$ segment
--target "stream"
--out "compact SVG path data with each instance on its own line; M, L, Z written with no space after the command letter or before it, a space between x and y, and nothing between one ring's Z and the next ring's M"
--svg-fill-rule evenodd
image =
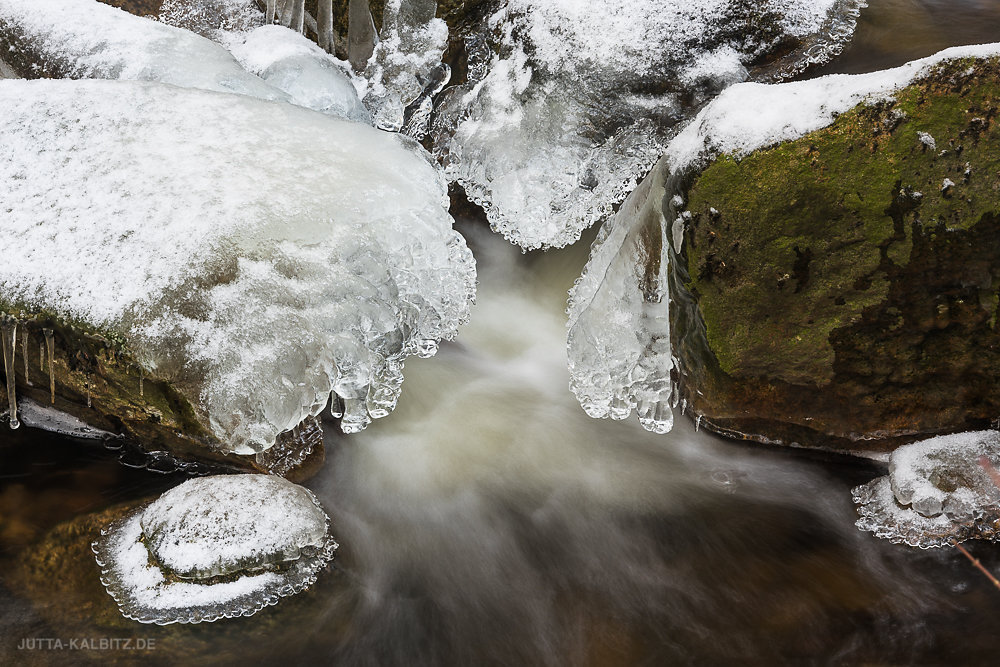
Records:
M160 493L184 479L120 465L117 454L98 445L25 429L0 431L0 664L262 663L379 665L952 664L995 664L1000 592L955 549L919 550L887 543L857 530L850 489L885 472L879 464L835 455L722 440L677 413L674 430L665 436L645 432L634 418L621 422L590 420L567 388L565 309L567 291L587 260L593 229L570 249L522 254L479 219L457 220L478 262L479 292L470 323L432 359L410 359L397 410L358 435L345 436L326 423L327 459L321 471L307 482L329 512L341 549L313 589L249 618L163 628L124 621L112 624L95 613L94 588L72 585L98 572L91 559L52 591L25 583L16 571L50 529L74 517ZM810 73L861 72L892 66L952 45L993 41L1000 35L1000 3L990 0L870 0L851 46L832 64ZM51 640L26 647L25 639L111 638L154 641L146 650L52 648ZM972 542L968 548L988 568L1000 573L1000 548Z

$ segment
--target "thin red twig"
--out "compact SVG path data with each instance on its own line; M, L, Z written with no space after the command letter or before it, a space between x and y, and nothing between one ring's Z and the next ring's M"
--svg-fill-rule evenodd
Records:
M1000 590L1000 581L990 572L960 544L953 541L953 545L979 570Z

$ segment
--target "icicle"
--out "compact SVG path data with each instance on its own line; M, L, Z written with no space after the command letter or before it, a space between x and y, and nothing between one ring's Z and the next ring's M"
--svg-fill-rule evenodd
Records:
M86 402L87 408L91 408L92 406L91 389L89 377L85 382L86 394Z
M365 69L366 64L372 55L376 41L376 32L368 0L350 0L348 19L348 59L355 71L359 72Z
M305 0L293 0L293 4L291 18L289 28L301 34L304 34Z
M319 46L329 53L334 53L335 49L335 39L333 25L333 0L318 0L317 13L317 41Z
M39 367L44 370L45 366L45 349L44 342L39 342Z
M17 429L20 425L17 415L15 365L17 321L9 315L4 315L0 328L0 338L1 336L9 406L9 425L11 429Z
M144 376L143 372L141 368L139 368L139 386L140 398L144 397Z
M45 328L43 332L45 339L47 351L48 371L50 383L50 400L51 404L55 405L55 386L54 363L54 333L52 329Z
M702 415L699 414L696 419L696 433L700 431L700 426L702 419Z
M342 398L335 393L331 393L330 410L332 417L337 418L343 417L344 411L344 402Z
M24 367L24 374L25 384L29 387L33 385L29 377L28 348L28 342L29 336L26 328L22 335L22 352Z
M265 23L270 24L274 22L276 14L277 4L277 0L267 0L266 4L265 15Z

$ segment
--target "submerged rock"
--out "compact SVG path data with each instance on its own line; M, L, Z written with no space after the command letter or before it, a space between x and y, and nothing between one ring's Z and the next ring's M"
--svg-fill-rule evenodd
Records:
M565 246L577 240L583 229L608 217L661 155L678 122L726 85L747 78L780 79L833 56L851 34L861 1L850 0L682 1L658 0L639 3L511 0L503 3L454 3L479 20L468 26L455 19L465 44L464 83L443 92L432 131L434 149L450 179L462 185L470 199L484 208L494 229L525 249Z
M0 205L6 212L0 239L8 254L0 269L0 309L18 317L30 337L27 376L15 363L17 388L40 402L50 400L48 390L28 381L51 374L36 363L45 328L54 330L55 389L58 405L92 425L195 457L260 453L324 409L333 393L344 409L342 428L351 433L391 411L401 388L403 360L410 354L428 355L467 318L475 287L475 266L467 246L451 226L444 185L420 148L398 137L292 106L149 83L94 81L2 81L0 101L6 111L0 151Z
M858 527L890 540L923 548L943 546L973 538L996 539L1000 532L1000 489L991 473L1000 462L1000 432L980 431L937 437L900 447L891 453L889 474L854 489L854 499L859 505Z
M194 623L251 614L313 584L319 571L331 560L338 545L329 534L329 520L311 492L274 475L231 475L190 479L149 504L107 526L92 547L102 570L102 581L126 617L145 623Z

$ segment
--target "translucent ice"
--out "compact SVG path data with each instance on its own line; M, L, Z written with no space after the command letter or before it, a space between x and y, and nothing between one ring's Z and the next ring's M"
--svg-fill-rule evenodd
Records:
M565 245L576 240L583 229L608 217L659 157L679 120L722 87L748 77L748 68L761 77L779 78L800 70L806 63L830 57L851 33L861 0L649 0L639 3L609 0L595 2L510 0L479 31L488 43L480 56L487 66L473 70L468 84L451 90L440 106L434 129L435 151L451 179L461 183L470 198L484 207L494 228L525 249ZM790 39L801 46L777 65L762 64L772 52L786 47Z
M992 430L941 436L900 447L890 455L889 475L855 489L854 495L861 508L858 526L879 536L921 547L938 546L970 537L994 536L996 519L1000 519L1000 491L981 461L984 456L988 466L1000 465L1000 433Z
M96 78L153 81L206 90L237 93L271 100L286 99L284 94L243 69L225 49L210 40L187 31L134 15L93 0L0 0L0 32L11 44L11 49L32 62L37 77Z
M202 421L226 450L244 454L269 448L278 434L321 412L333 391L352 407L344 430L356 430L395 407L405 357L434 348L428 342L452 337L467 318L475 287L474 261L464 241L451 227L445 185L421 148L405 138L290 105L141 82L0 80L0 105L6 112L0 135L0 210L5 210L0 246L9 249L0 268L0 296L109 330L135 354L146 376L169 381L190 399Z
M92 547L102 568L102 580L126 617L148 623L198 622L251 614L310 585L338 547L329 533L329 520L312 493L280 477L268 475L229 475L192 479L163 494L160 498L107 526Z
M433 0L388 0L384 7L382 32L365 74L371 84L363 100L372 113L376 127L396 132L403 128L406 108L417 99L428 85L440 88L441 83L435 76L435 70L439 68L448 38L448 29L444 21L435 17L437 3Z
M672 426L670 371L672 367L668 311L667 276L667 240L660 207L664 194L665 168L661 165L654 170L623 204L618 213L605 224L593 245L590 260L570 293L568 331L568 354L572 390L590 416L624 419L635 409L643 426L653 432L666 433Z
M264 81L287 94L291 103L328 114L366 123L370 122L369 114L361 103L354 84L336 60L302 35L277 25L266 25L251 31L241 38L234 38L230 47L231 52L248 71L261 77Z

